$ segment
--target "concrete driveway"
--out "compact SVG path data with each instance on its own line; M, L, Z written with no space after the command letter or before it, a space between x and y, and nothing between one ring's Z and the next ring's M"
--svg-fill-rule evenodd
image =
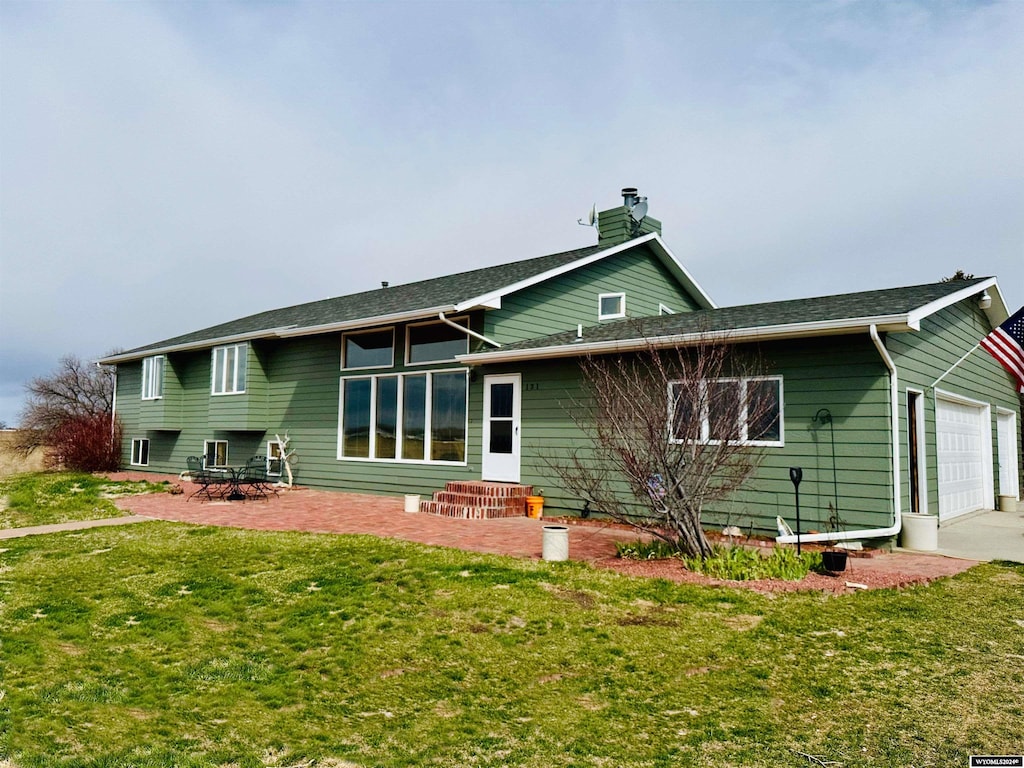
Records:
M1024 508L1014 512L988 511L973 515L942 525L938 532L938 553L954 557L983 561L1002 560L1024 562Z

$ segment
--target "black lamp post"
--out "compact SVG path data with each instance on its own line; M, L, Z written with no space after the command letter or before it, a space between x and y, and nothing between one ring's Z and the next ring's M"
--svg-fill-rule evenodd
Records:
M801 545L800 532L801 528L800 519L799 490L799 485L802 479L802 468L798 467L791 467L789 470L790 478L794 486L796 506L796 525L797 547L798 556L801 554Z

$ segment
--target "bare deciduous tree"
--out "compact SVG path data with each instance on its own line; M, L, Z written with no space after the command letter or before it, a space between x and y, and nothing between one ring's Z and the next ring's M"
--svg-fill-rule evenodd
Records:
M584 399L569 406L570 416L589 440L567 456L547 460L567 488L588 502L597 510L670 543L688 556L708 556L712 550L701 526L701 514L707 503L725 498L749 479L761 459L761 451L748 441L768 439L779 429L778 387L775 381L755 378L759 372L752 357L741 354L736 347L702 336L697 343L680 348L660 349L649 343L646 349L632 354L583 358L581 362L584 384Z
M43 445L49 449L49 463L88 471L116 469L120 462L120 431L113 422L114 369L85 363L73 355L60 359L58 367L52 374L34 379L26 385L27 399L21 418L21 435L17 446L25 452Z

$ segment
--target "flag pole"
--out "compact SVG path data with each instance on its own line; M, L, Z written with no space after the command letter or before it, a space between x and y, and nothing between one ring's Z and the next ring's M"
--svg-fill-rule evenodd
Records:
M979 341L969 350L962 356L948 369L934 381L933 381L929 388L934 388L937 384L957 367L973 352L980 347L981 342Z

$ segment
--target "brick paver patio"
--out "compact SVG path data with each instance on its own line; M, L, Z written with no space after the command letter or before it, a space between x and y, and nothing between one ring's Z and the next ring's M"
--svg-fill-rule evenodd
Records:
M523 517L482 520L466 520L419 513L405 513L403 497L312 490L307 488L288 489L265 501L201 501L198 497L186 500L195 487L174 477L132 472L109 474L112 479L148 480L152 482L169 481L183 486L184 495L150 494L115 499L118 507L134 514L163 520L264 530L376 535L479 552L538 558L542 555L543 526L554 522ZM614 542L636 537L628 529L587 525L569 525L570 558L576 560L597 561L615 557Z
M304 487L281 491L280 495L265 501L187 501L195 486L176 477L134 472L122 472L109 475L112 479L168 481L182 485L185 494L149 494L116 499L116 506L133 514L168 521L264 530L376 535L465 550L538 559L542 554L543 526L567 521L540 520L527 517L469 520L405 512L403 497L312 490ZM840 577L834 588L842 591L845 578L875 587L908 585L962 572L977 562L933 555L901 552L852 559L848 573ZM663 575L646 571L644 563L626 562L615 557L615 542L635 538L633 531L592 521L569 520L569 558L638 575ZM829 578L811 575L808 580L817 580L816 587L828 588ZM682 574L668 574L667 578L678 578Z

